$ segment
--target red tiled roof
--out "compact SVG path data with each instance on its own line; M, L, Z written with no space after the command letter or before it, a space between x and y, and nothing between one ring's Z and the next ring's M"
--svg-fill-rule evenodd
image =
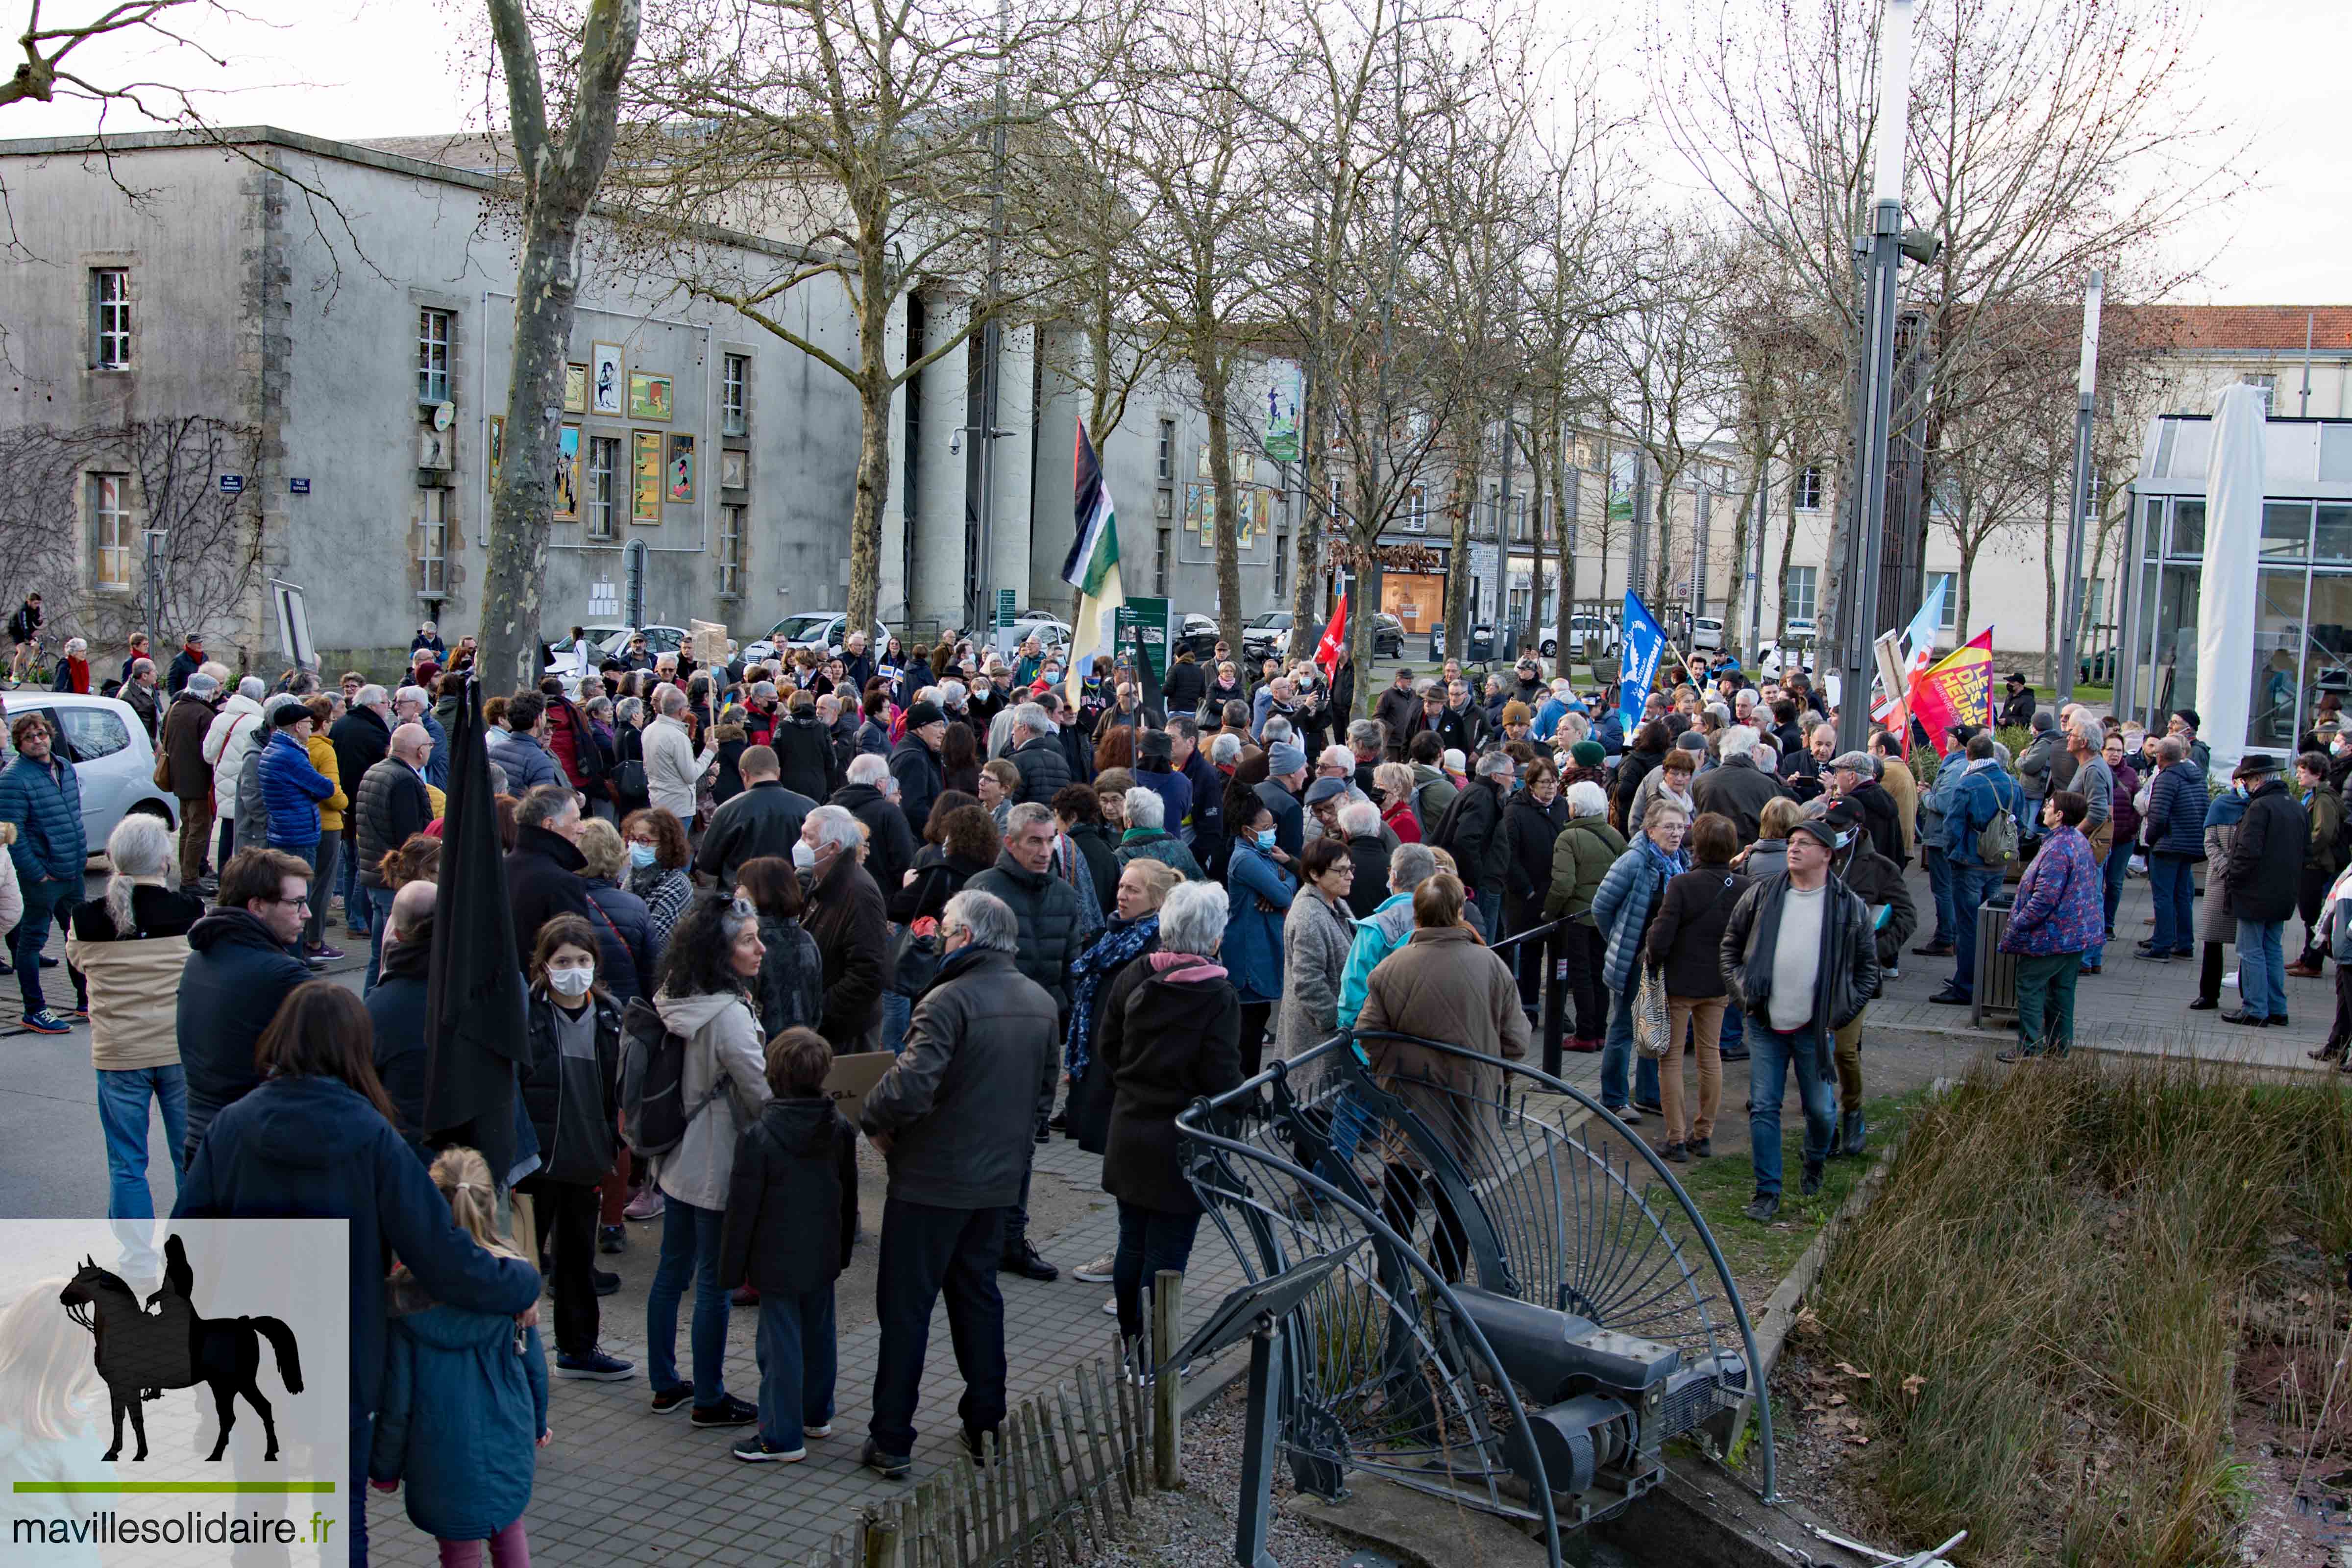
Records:
M2118 311L2147 347L2187 351L2301 353L2305 348L2307 321L2314 351L2352 352L2352 306L2156 306L2129 307Z

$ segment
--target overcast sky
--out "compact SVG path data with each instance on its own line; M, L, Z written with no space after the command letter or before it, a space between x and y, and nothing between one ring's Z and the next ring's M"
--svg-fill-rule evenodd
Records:
M2208 282L2192 299L2227 303L2352 303L2352 171L2343 70L2352 57L2352 5L2344 0L2210 0L2201 46L2210 97L2224 123L2255 139L2253 171L2259 187L2201 233L2184 237L2190 260L2212 254ZM233 62L225 71L180 60L134 59L116 45L94 44L76 63L100 80L143 72L180 83L217 87L205 110L217 123L266 122L324 136L353 138L439 132L478 122L481 85L467 65L465 37L482 13L470 0L398 5L381 0L237 0L243 21L205 17L191 27ZM88 132L96 117L88 105L23 103L0 112L0 138ZM51 0L51 15L79 15L98 9L98 0ZM138 128L117 114L110 129ZM1641 0L1617 0L1632 16Z

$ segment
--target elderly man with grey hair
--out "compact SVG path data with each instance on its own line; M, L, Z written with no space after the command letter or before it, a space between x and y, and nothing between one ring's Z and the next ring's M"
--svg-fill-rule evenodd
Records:
M1790 794L1770 770L1759 764L1755 754L1759 740L1759 731L1743 723L1728 728L1721 739L1719 765L1696 777L1691 791L1696 812L1721 815L1734 823L1742 848L1756 842L1759 837L1760 814L1769 802Z
M656 705L658 715L643 731L643 761L650 805L668 811L691 832L695 826L697 785L703 773L718 760L717 725L713 725L698 755L695 749L688 721L689 702L683 689L667 684L656 689Z
M1189 880L1203 880L1205 873L1190 848L1166 827L1166 802L1159 792L1141 784L1125 791L1122 801L1128 826L1114 853L1120 868L1139 858L1164 861Z
M819 1031L839 1054L870 1051L879 1048L888 934L886 897L858 858L866 836L857 819L841 805L828 804L810 809L790 852L806 891L803 924L817 942L824 982Z
M393 696L393 718L395 725L414 722L423 726L431 743L425 772L425 782L436 789L446 789L450 763L448 737L446 729L436 715L431 692L421 686L402 686Z
M1052 1094L1058 1070L1059 1012L1055 1000L1022 972L1020 919L1000 898L969 885L947 902L939 925L942 958L937 976L914 1005L903 1049L864 1101L859 1121L889 1167L875 1284L879 1346L863 1465L888 1479L903 1478L911 1468L917 1411L931 1317L942 1292L965 1391L958 1410L966 1450L977 1456L984 1435L999 1429L1006 1411L1003 1300L995 1276L1007 1251L1006 1226L1028 1184L1034 1106Z
M222 702L205 732L201 753L213 773L213 796L222 837L215 864L225 868L238 844L236 823L245 763L269 737L263 721L262 701L268 695L267 684L258 677L246 676L236 683L234 692ZM249 847L265 847L263 842L255 839Z
M847 763L845 784L833 795L829 803L848 810L867 831L866 868L887 900L898 892L915 862L919 847L904 813L894 801L896 783L889 773L887 758L877 753L854 754Z
M173 699L163 719L159 749L168 761L171 790L180 805L179 866L182 882L195 889L204 874L214 820L214 771L205 744L219 698L219 681L215 675L200 668Z
M1009 758L1022 776L1018 802L1050 805L1056 794L1075 781L1067 758L1058 742L1056 726L1043 706L1034 701L1021 703L1010 710L1011 720L1009 736L1013 747Z

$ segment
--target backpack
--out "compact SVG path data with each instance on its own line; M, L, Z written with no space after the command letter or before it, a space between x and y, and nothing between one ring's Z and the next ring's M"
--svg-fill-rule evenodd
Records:
M1997 786L1995 792L1997 808L1990 820L1977 833L1976 847L1980 863L1987 867L2000 867L2016 858L2019 848L2019 827L2013 812L2000 804Z
M730 1079L722 1068L709 1092L688 1109L684 1103L682 1082L687 1037L668 1029L651 1003L642 997L630 1001L623 1019L620 1100L622 1131L634 1154L643 1158L668 1153L679 1144L691 1122L730 1088Z

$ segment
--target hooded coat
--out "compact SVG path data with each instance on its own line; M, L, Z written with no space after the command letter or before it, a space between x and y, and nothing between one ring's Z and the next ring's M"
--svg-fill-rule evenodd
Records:
M737 1142L719 1254L720 1279L747 1281L763 1294L797 1298L828 1287L847 1266L857 1226L856 1133L827 1097L772 1099Z
M728 1200L734 1154L742 1131L755 1121L770 1099L760 1026L746 995L727 990L677 997L664 993L653 1004L666 1028L688 1038L680 1085L683 1106L700 1105L723 1075L728 1086L688 1121L679 1143L667 1154L653 1157L655 1179L665 1194L701 1209L722 1211Z
M541 926L558 914L574 914L598 927L583 873L586 862L577 847L559 834L541 826L520 827L516 844L503 860L512 915L518 970L527 970Z
M1199 1098L1220 1095L1241 1084L1239 1003L1218 964L1192 955L1158 952L1130 964L1121 972L1104 1002L1104 1021L1097 1041L1097 1062L1108 1071L1112 1098L1102 1169L1103 1189L1122 1203L1162 1213L1198 1214L1202 1208L1182 1172L1181 1151L1173 1119Z
M187 1134L190 1155L200 1146L215 1114L253 1089L260 1080L253 1064L256 1042L288 994L312 977L309 969L277 941L260 921L242 909L219 909L196 922L187 933L190 954L182 970L177 994L177 1034L188 1089Z
M380 1409L368 1468L373 1479L401 1481L408 1516L420 1531L444 1541L484 1541L522 1517L532 1490L538 1435L548 1429L548 1377L543 1346L536 1328L520 1330L509 1316L437 1304L404 1272L395 1278Z
M779 759L781 783L788 790L813 802L827 800L841 787L844 781L829 732L822 721L813 713L793 712L775 726L769 742Z

